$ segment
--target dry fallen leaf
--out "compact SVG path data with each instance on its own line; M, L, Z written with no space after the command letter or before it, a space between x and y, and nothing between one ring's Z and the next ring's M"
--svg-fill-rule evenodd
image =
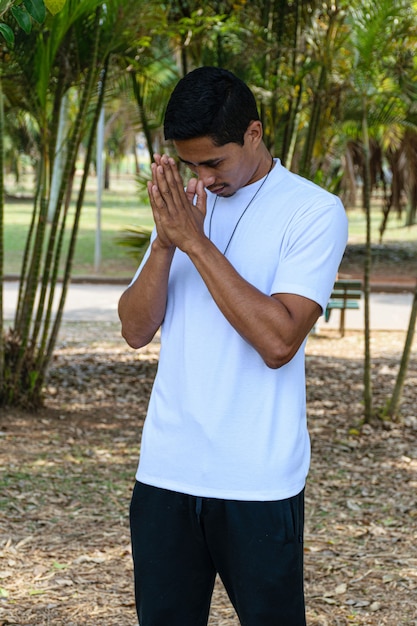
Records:
M0 519L0 622L41 626L137 626L133 597L132 570L129 542L128 511L138 456L141 429L157 363L158 342L138 352L130 351L120 339L118 325L69 323L62 325L61 338L49 375L46 407L36 417L17 411L3 410L0 417L2 485L2 515ZM343 340L330 331L310 337L307 344L308 417L312 444L312 464L306 491L305 563L308 626L414 626L417 622L417 527L413 515L417 510L417 418L417 383L417 368L415 346L404 391L404 424L362 424L363 339L360 333L348 332ZM372 335L375 406L383 406L392 387L392 379L404 341L404 334L379 332ZM237 618L220 582L216 581L209 626L238 626Z

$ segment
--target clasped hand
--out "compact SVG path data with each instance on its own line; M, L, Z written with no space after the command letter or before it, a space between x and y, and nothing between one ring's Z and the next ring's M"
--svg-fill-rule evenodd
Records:
M184 190L184 184L174 160L166 155L159 155L154 155L155 161L152 165L152 181L148 181L148 192L159 241L162 246L170 248L175 246L186 252L198 237L204 237L204 220L206 212L206 194L203 182L195 178L190 179Z

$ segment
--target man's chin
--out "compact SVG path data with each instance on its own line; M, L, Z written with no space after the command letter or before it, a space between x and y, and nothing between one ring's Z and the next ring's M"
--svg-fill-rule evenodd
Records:
M223 197L225 198L233 196L235 194L235 190L233 190L228 186L226 185L216 191L212 192L219 197Z

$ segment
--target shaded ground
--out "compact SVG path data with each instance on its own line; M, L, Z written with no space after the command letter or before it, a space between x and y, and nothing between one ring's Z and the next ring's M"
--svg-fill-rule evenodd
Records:
M159 344L136 353L125 347L114 324L65 324L50 374L46 408L35 417L3 410L0 419L1 466L0 499L0 625L51 626L135 626L127 513L139 447L139 438L146 404L155 370ZM309 626L358 625L417 626L417 360L412 358L402 408L404 425L359 426L362 414L362 334L349 331L343 340L328 330L308 340L307 365L309 416L313 453L312 466L307 491L307 512L305 546L306 580ZM403 333L374 332L372 342L375 403L382 406L392 388L404 339ZM210 626L237 626L236 617L219 583L214 595Z
M373 244L371 253L372 265L372 281L377 282L391 282L394 284L404 282L411 282L415 283L417 279L417 241L408 242ZM340 268L340 275L344 277L355 276L362 276L365 257L365 245L361 244L349 244L346 249Z

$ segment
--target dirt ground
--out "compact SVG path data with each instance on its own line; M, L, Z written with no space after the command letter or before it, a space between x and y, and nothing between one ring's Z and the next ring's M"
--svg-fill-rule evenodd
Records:
M384 285L389 285L391 290L414 289L417 279L417 240L408 242L376 244L372 245L371 254L372 263L371 284ZM346 249L340 267L339 274L341 278L363 278L363 270L366 251L364 244L349 244Z
M135 626L128 521L128 507L138 455L141 429L158 357L158 342L138 352L128 349L120 338L116 324L64 324L49 377L44 410L35 415L2 409L0 420L1 469L0 496L0 626ZM313 455L306 495L305 561L308 626L370 625L417 626L417 365L415 345L402 401L402 424L378 423L362 426L363 339L360 332L348 332L343 339L325 329L307 340L308 411ZM399 332L375 332L372 336L374 407L383 407L393 387L405 336ZM238 626L238 622L220 583L216 585L209 626Z

